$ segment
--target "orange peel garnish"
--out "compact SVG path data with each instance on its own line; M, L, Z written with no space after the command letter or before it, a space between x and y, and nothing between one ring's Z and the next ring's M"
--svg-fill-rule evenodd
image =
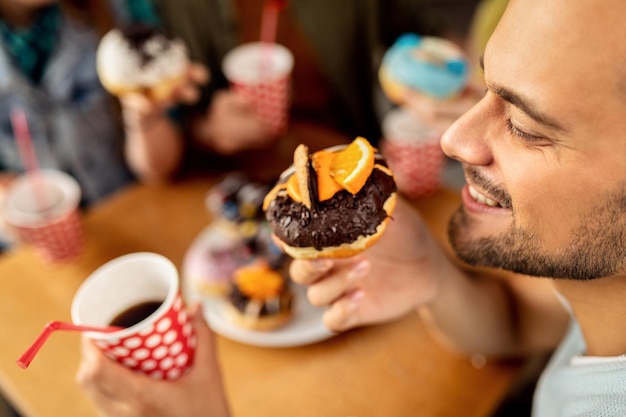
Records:
M393 172L387 167L383 165L379 164L375 164L374 167L374 168L379 170L383 172L389 176L393 178L394 178Z
M339 191L343 190L343 187L332 178L330 174L330 167L337 153L324 150L320 150L312 155L312 164L317 174L318 192L318 201L324 201L330 199Z
M302 198L300 192L300 188L298 178L295 173L289 177L286 184L286 190L288 195L293 201L298 202L302 202Z
M293 201L301 203L310 209L315 196L310 196L309 183L309 163L311 163L317 178L317 201L325 201L331 198L338 192L344 189L353 194L357 194L365 184L375 166L375 150L364 137L357 137L354 141L341 150L337 151L320 150L309 156L308 146L301 144L297 147L294 153L294 172L285 182L278 184L265 196L262 210L266 210L272 200L281 192L286 192ZM381 165L376 164L376 168L380 169L389 175L394 176L389 169Z
M252 264L238 268L234 273L234 280L241 293L255 300L265 300L277 296L284 289L284 279L279 273L273 270L267 264Z
M365 184L371 173L374 165L375 157L375 150L364 137L358 137L344 149L336 153L336 154L330 165L330 176L345 189L353 194L357 194Z

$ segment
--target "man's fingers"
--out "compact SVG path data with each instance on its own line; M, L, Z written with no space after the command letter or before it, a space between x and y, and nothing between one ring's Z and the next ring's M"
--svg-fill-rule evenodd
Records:
M325 306L330 304L344 295L352 291L359 286L360 279L367 275L371 268L369 261L365 258L342 264L334 269L332 275L324 279L319 280L311 284L307 292L307 296L311 304L315 306Z
M105 356L99 348L87 337L83 336L81 340L82 354L82 359L76 375L76 381L85 391L96 405L108 416L125 417L133 415L129 410L128 404L133 402L136 396L133 372L121 366ZM120 389L118 381L125 381L124 389Z
M111 385L110 381L117 381L120 373L124 373L123 377L133 377L132 371L118 365L111 359L105 356L103 352L87 337L83 336L81 340L82 350L82 360L76 376L77 383L85 388L92 388L96 385L106 392L110 392L117 391L112 388L108 389Z
M214 340L215 339L214 334L205 321L201 303L197 303L192 305L189 310L193 327L196 333L196 348L195 355L196 357L194 361L195 365L203 361L209 360L212 362L215 355Z
M362 300L366 294L361 290L356 290L345 295L333 303L323 316L323 321L326 327L332 331L341 332L358 326L363 323L359 313L359 308Z
M292 279L296 282L303 285L309 285L318 280L329 272L334 265L334 261L330 259L317 259L315 260L295 260L291 263L289 271Z

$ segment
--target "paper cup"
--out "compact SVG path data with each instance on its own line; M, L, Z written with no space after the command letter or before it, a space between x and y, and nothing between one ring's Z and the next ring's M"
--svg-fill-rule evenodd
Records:
M440 141L442 132L423 123L405 109L397 108L392 110L385 116L382 126L384 136L381 145L381 150L394 174L399 191L410 198L418 198L430 196L439 189L441 184L441 177L445 161L445 157L440 145Z
M244 44L234 48L224 58L222 65L223 72L230 84L232 89L247 99L261 116L271 127L274 134L279 135L285 132L288 126L291 97L291 78L294 61L292 53L282 45L262 42L253 42Z
M110 325L120 313L147 302L160 301L158 308L147 317L133 325L113 333L102 333L90 332L86 333L107 356L135 371L143 373L155 379L172 380L181 376L192 365L196 342L196 338L180 292L178 272L173 263L163 256L152 253L143 252L129 254L115 259L103 265L86 279L75 294L71 309L72 320L76 324L103 326Z
M32 245L45 261L54 262L71 260L75 258L82 252L84 245L82 226L79 211L79 205L81 193L79 185L73 177L60 171L52 170L42 170L35 173L29 173L19 176L9 188L5 196L1 210L2 216L8 228L18 241L27 243Z

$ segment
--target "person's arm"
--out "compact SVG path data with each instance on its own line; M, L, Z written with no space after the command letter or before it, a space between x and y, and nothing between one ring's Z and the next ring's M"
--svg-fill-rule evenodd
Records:
M354 258L341 260L293 261L289 272L295 281L309 286L308 296L313 305L329 307L324 317L325 323L331 330L342 331L355 327L394 319L417 309L444 342L455 349L468 354L479 353L492 356L506 356L555 347L565 330L568 316L545 281L532 283L532 290L521 283L464 270L451 261L432 236L416 211L405 202L399 200L391 222L380 240L366 252ZM523 276L520 280L532 280Z
M556 347L564 335L570 316L556 296L551 280L522 276L494 274L487 271L472 271L460 268L449 262L439 262L433 269L437 271L434 278L439 281L437 295L418 308L419 313L438 339L444 344L465 354L481 354L492 357L506 357L524 355L539 351L549 351Z
M145 97L128 96L121 99L123 110L123 116L126 135L125 148L126 159L130 168L140 181L151 182L166 180L172 177L177 170L183 158L184 142L182 134L165 112L160 109L145 112L135 107L140 107Z
M170 117L167 113L168 108L183 103L188 104L195 103L199 98L198 86L207 82L209 77L207 69L197 64L192 64L188 71L186 81L173 91L170 97L158 102L144 95L138 94L130 94L120 97L126 138L125 147L126 160L130 168L140 180L149 182L167 180L178 170L183 158L183 153L185 145L182 131Z

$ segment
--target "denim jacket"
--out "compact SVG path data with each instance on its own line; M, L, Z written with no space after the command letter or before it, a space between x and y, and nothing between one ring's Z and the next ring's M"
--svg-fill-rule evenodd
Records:
M102 87L96 74L95 57L98 40L97 34L91 30L62 15L58 41L39 85L35 86L15 68L5 50L0 47L0 171L22 172L24 168L11 128L10 113L13 108L23 108L26 112L33 143L40 167L60 169L76 178L81 187L84 204L90 204L108 195L133 179L125 163L122 150L123 134L118 111L112 98Z

